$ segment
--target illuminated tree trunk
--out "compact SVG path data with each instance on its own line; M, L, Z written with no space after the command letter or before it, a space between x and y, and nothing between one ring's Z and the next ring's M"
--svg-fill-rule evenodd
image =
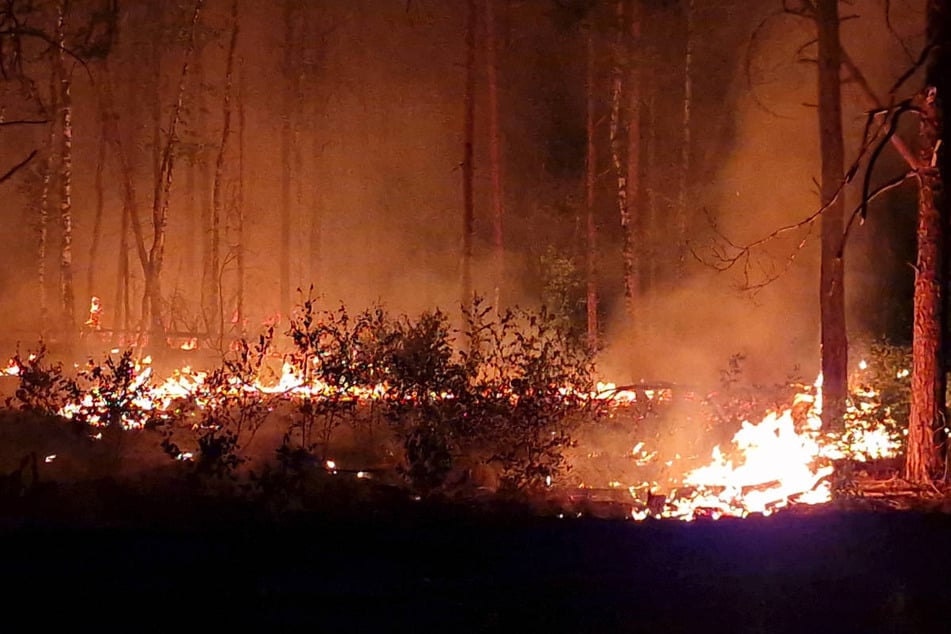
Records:
M473 155L475 119L475 36L477 13L476 0L467 0L467 16L465 38L466 57L465 71L463 151L462 171L463 185L463 220L462 224L463 234L461 294L461 302L463 309L467 311L471 309L473 300L472 264L474 233L474 160Z
M104 61L102 65L102 75L98 84L103 135L107 143L112 149L121 186L123 203L117 272L116 315L115 327L131 328L131 312L130 273L128 251L129 245L128 240L130 229L133 235L137 253L143 272L147 275L148 267L148 257L139 215L132 161L123 142L119 124L119 115L115 107L112 89L112 80L108 62ZM118 318L121 311L122 321Z
M38 298L40 317L40 334L45 334L48 324L49 314L47 280L47 266L49 230L49 217L50 199L54 173L57 141L57 117L51 116L47 141L46 154L43 176L43 182L39 207L38 231L37 240L37 270ZM58 98L57 71L58 65L54 62L51 66L50 92L51 96L51 113L58 113Z
M56 59L60 85L59 100L61 134L60 169L60 223L61 239L60 262L60 284L63 325L69 338L76 324L72 261L72 145L73 138L72 119L71 84L70 72L65 68L65 0L61 0L58 7L58 15L56 33L59 48Z
M238 0L232 0L231 16L232 22L232 31L229 45L226 65L223 104L223 120L222 133L216 161L213 191L213 203L211 240L212 246L211 262L214 275L213 293L211 301L215 316L213 333L224 333L224 314L221 284L222 274L220 260L220 228L223 211L222 191L226 152L231 131L233 79L235 55L239 33L238 10Z
M625 145L622 134L622 101L626 60L626 29L624 17L624 0L617 0L615 18L615 36L612 48L612 58L609 139L611 159L616 181L616 203L622 229L627 237L626 229L630 227L630 218L627 194L627 177L625 155ZM628 248L626 239L623 251L625 308L629 319L634 317L634 297L632 293L633 254Z
M101 118L100 125L100 132L97 145L97 156L94 178L95 201L96 201L92 240L90 246L88 267L87 271L86 290L89 295L99 295L95 286L98 252L101 239L102 223L105 208L103 175L105 167L107 146L106 139L105 121Z
M153 239L148 258L149 264L143 305L149 308L143 313L150 316L152 336L164 341L164 321L161 288L161 275L164 263L169 204L169 194L173 178L175 151L177 143L177 129L182 117L185 88L191 61L195 50L197 28L204 0L197 0L194 6L194 10L190 26L189 41L185 53L176 100L162 153L160 178L156 180L153 201Z
M692 132L691 110L693 95L692 71L693 67L693 40L694 0L687 0L685 10L684 87L684 92L682 108L682 129L683 133L678 176L678 198L676 210L677 215L675 224L677 257L676 268L679 276L685 275L686 257L688 201L691 155Z
M589 351L593 354L598 350L599 344L598 295L597 272L597 227L595 219L595 187L597 167L595 137L595 110L596 106L595 95L595 50L593 33L589 30L587 34L586 104L586 161L585 184L586 246L586 298L587 320L587 340Z
M490 171L494 261L493 266L495 291L494 304L498 312L501 305L501 288L504 278L504 243L503 224L504 212L501 155L501 137L499 119L498 75L496 30L494 6L496 0L485 0L486 46L486 65L488 96L489 162Z
M844 201L839 192L843 182L844 158L841 99L841 56L839 34L838 0L817 0L819 123L821 155L821 204L825 207L821 221L820 305L822 370L823 378L823 424L828 429L837 429L843 426L847 394L848 349L845 316L843 259L838 254L843 234Z
M627 72L626 129L627 137L626 160L626 205L621 216L621 224L623 244L625 294L632 314L634 304L640 293L640 275L639 256L634 247L635 213L639 210L640 198L640 108L641 94L640 51L634 48L641 46L641 32L639 0L631 0L630 7L629 42L627 49L628 65Z
M236 312L235 316L240 333L244 334L245 308L245 242L244 226L245 184L245 139L246 121L245 106L246 88L245 71L242 63L238 101L238 122L239 128L238 137L239 167L237 197L235 208L235 242L233 249L235 255L237 268L236 293Z
M912 386L911 407L906 452L905 478L916 483L927 483L939 471L941 464L941 451L935 436L946 437L942 430L946 425L945 397L946 377L941 353L943 326L943 292L947 279L945 255L948 217L948 203L943 184L951 173L946 151L938 148L951 140L943 122L943 115L951 89L951 3L944 0L928 0L928 39L935 47L928 69L926 87L918 101L920 110L918 172L919 188L916 273L915 277Z
M292 115L294 108L294 91L293 86L295 70L295 55L294 34L295 16L291 0L284 0L284 47L283 70L284 87L281 126L281 195L279 268L280 309L283 315L289 314L291 303L291 239L292 205L291 182L292 177L293 129Z

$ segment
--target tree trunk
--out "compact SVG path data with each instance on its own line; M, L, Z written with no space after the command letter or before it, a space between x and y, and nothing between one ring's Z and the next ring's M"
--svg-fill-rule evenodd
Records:
M687 224L690 182L692 131L691 110L693 95L692 71L693 67L693 48L694 0L686 0L685 17L684 78L684 91L682 109L682 141L678 175L678 196L675 227L676 233L675 243L677 254L677 275L682 277L685 273L686 262Z
M626 127L627 138L626 159L626 213L621 216L621 224L623 245L625 297L630 299L631 311L640 294L640 277L639 254L634 250L635 214L639 209L640 201L640 142L641 58L641 17L639 0L631 0L630 5L629 42L627 50L628 64L627 72Z
M98 290L95 285L97 268L96 263L100 244L105 203L104 185L103 178L106 160L107 138L105 120L100 113L100 132L97 145L97 159L95 168L94 181L95 198L96 204L92 239L90 247L86 284L86 291L91 296L99 295Z
M235 55L239 33L238 10L238 0L232 0L231 16L232 22L232 31L227 56L223 104L223 123L221 139L216 160L213 191L212 234L212 250L211 259L214 276L214 292L211 301L215 316L213 333L224 333L224 318L221 282L222 276L220 260L220 226L223 213L222 189L227 146L231 131L233 78Z
M946 151L938 149L951 140L948 130L943 124L943 113L951 92L951 3L944 0L928 0L928 40L935 48L928 67L925 89L917 101L920 109L918 171L919 190L916 268L914 302L913 357L911 407L906 452L905 478L914 483L928 483L942 464L941 448L935 436L944 437L946 377L942 355L943 331L943 292L947 279L945 250L947 237L948 211L944 183L950 173Z
M244 301L246 272L245 271L244 221L245 215L245 194L244 190L245 180L245 144L246 116L245 112L246 82L245 72L242 58L242 65L238 98L238 120L239 130L238 135L239 167L236 206L235 204L236 238L234 247L237 269L236 292L236 313L235 317L240 333L245 334L245 308Z
M292 204L291 181L292 177L293 129L292 115L294 108L294 93L293 84L296 66L295 61L296 48L294 44L295 14L292 0L284 0L284 53L282 69L284 84L281 125L281 194L279 268L280 310L283 315L289 315L291 308L291 244Z
M587 34L586 103L586 150L585 183L586 249L586 298L587 320L587 342L590 353L595 354L599 347L598 291L597 276L597 225L595 219L595 188L597 165L597 158L595 141L596 73L594 35L590 29Z
M462 224L463 234L461 296L461 305L465 311L470 310L473 304L472 260L474 235L474 155L475 103L475 35L477 15L476 0L467 0L467 14L465 38L466 55L465 72L463 149L462 171L463 187L463 220Z
M495 15L495 0L485 0L485 9L486 65L488 96L489 158L493 239L493 261L494 303L497 313L501 307L501 289L504 281L505 269L503 222L504 212L502 175L501 138L499 115L497 46Z
M627 30L625 22L624 0L616 0L615 35L612 47L612 56L609 140L611 158L616 180L616 202L622 231L626 238L629 232L630 222L627 194L627 176L625 154L626 145L623 139L621 121L625 70L628 56L626 54ZM632 293L633 254L629 249L626 239L623 251L624 297L626 313L629 319L634 319L634 297Z
M65 22L66 0L60 0L56 31L58 45L57 62L60 84L60 114L61 136L60 177L60 222L61 240L60 263L60 285L62 305L62 318L67 338L71 338L76 325L72 259L72 142L73 138L72 127L71 74L65 67Z
M156 180L153 199L153 239L148 258L149 264L143 305L149 308L142 313L150 316L152 336L164 341L164 327L161 287L161 275L164 262L169 203L169 194L173 178L175 151L177 143L177 129L181 120L186 82L191 61L195 49L197 28L204 0L196 0L190 28L189 40L182 67L176 101L162 152L160 178Z
M823 391L822 419L826 429L841 429L844 423L847 394L848 353L845 316L843 259L837 256L843 233L844 197L839 193L843 182L844 158L841 99L841 58L839 32L838 0L817 0L819 126L821 153L821 204L825 207L821 222L820 308Z
M50 199L55 167L55 160L57 148L57 114L59 110L58 101L58 63L52 59L51 69L50 94L51 104L49 130L47 141L46 156L39 210L37 245L37 275L40 328L41 335L45 334L49 324L49 313L47 279L47 268L49 229L49 219Z

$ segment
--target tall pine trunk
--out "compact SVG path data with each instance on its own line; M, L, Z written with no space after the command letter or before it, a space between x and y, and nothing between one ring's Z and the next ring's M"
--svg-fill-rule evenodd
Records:
M37 232L37 281L40 327L40 334L44 336L49 326L49 305L47 271L49 232L49 218L50 202L54 180L54 172L56 167L58 116L59 109L58 102L58 65L54 58L58 55L54 52L51 60L50 93L51 109L42 187L39 205L39 214Z
M676 211L675 242L677 257L676 267L678 276L683 276L686 271L688 204L690 185L692 130L691 110L693 95L693 48L694 0L686 0L684 11L685 33L683 91L682 115L681 120L682 128L681 153L678 169L678 197Z
M92 240L90 245L86 284L86 292L92 296L99 295L96 285L97 262L105 207L104 174L106 158L107 141L105 120L100 116L100 132L97 144L97 157L94 178L95 204L95 211Z
M495 0L485 0L486 74L488 96L489 157L492 221L494 302L497 312L501 306L502 287L505 270L503 225L504 215L501 146L501 137L499 115L498 75Z
M223 212L223 186L226 152L231 131L233 78L235 55L239 32L238 9L238 0L232 0L231 14L232 28L226 64L224 93L222 109L223 122L221 138L216 160L213 191L212 236L212 269L214 274L213 293L211 301L215 316L213 333L224 334L224 312L222 296L222 274L220 261L221 223Z
M295 23L294 0L284 0L284 52L282 70L284 84L281 123L281 181L279 271L280 312L288 316L291 306L291 272L292 184L293 127L294 95L295 55L297 51L294 41Z
M951 174L946 147L951 140L951 135L944 123L944 112L951 100L951 8L947 0L929 0L927 8L928 40L934 47L927 71L926 86L918 100L920 121L919 129L918 176L919 189L917 243L913 328L913 357L911 407L906 452L905 478L916 483L927 483L940 470L942 449L935 436L947 438L943 431L946 424L945 396L946 378L942 354L944 314L943 293L947 279L947 259L945 254L949 218L946 182Z
M60 164L60 224L61 238L60 261L60 284L62 316L62 322L67 338L71 338L76 324L72 258L72 143L73 139L72 120L71 75L65 64L65 22L66 0L59 1L56 35L59 48L57 56L57 68L60 86L59 98L61 135Z
M463 233L461 287L461 305L465 311L469 311L473 304L472 262L474 235L474 143L475 121L475 33L477 21L477 13L476 0L467 0L467 12L465 38L466 59L465 64L465 73L463 143L462 175L463 183L463 208L462 227Z
M593 354L599 349L599 336L597 266L597 226L595 218L595 189L597 165L597 158L595 141L596 75L594 33L589 29L587 37L586 98L586 159L585 170L586 264L586 294L587 340L589 351Z
M633 311L633 305L640 295L640 276L639 255L634 248L635 218L640 206L640 153L641 137L640 122L641 110L640 106L641 96L641 29L639 0L631 0L628 30L629 42L627 48L628 61L626 83L626 134L627 138L626 159L626 206L621 217L622 247L624 262L624 291Z
M182 67L176 100L162 153L159 178L155 181L152 216L153 222L153 238L148 259L149 264L143 306L147 306L148 310L143 311L150 319L153 344L164 342L165 329L161 285L161 276L164 264L169 205L169 195L173 179L174 163L177 141L177 129L183 115L183 106L186 83L196 43L196 33L204 0L196 0L190 26L189 38Z
M822 419L826 429L839 429L843 426L847 395L848 351L845 315L843 259L838 254L843 235L844 199L839 193L844 177L844 154L841 99L841 56L839 30L838 0L817 0L819 125L821 158L821 203L825 208L821 220L820 310L823 387Z
M625 21L624 0L617 0L615 7L615 34L612 46L612 55L609 136L610 155L616 182L616 204L622 229L630 226L630 219L627 196L627 178L625 154L626 145L623 138L622 121L622 99L624 92L624 79L627 60L626 50L627 32ZM634 315L634 296L630 293L631 287L629 282L633 271L631 254L625 249L623 253L624 277L624 297L626 313L630 320Z

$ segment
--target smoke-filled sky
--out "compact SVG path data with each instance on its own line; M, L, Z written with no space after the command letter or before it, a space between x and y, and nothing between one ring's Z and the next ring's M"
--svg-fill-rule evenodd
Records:
M716 272L699 260L710 260L711 225L739 244L809 215L818 205L818 126L815 105L814 25L799 17L778 15L779 0L695 0L690 18L690 126L684 232L672 225L681 199L688 2L642 1L641 35L620 62L639 66L640 193L631 203L643 287L632 316L624 310L620 226L609 135L617 40L614 2L590 0L495 0L505 259L502 303L559 302L572 320L583 319L586 44L590 35L595 51L597 278L605 343L601 368L616 379L713 380L733 353L744 353L756 377L781 379L799 363L806 375L818 368L818 243L800 231L774 242L753 263L778 271L797 253L784 275L755 294L737 290L743 271ZM220 178L221 238L218 274L208 269L216 162L222 136L231 0L207 0L196 30L197 47L188 71L172 173L163 299L175 329L206 329L202 288L220 283L224 320L230 323L237 302L236 215L244 216L245 316L251 327L280 311L281 253L289 253L290 287L313 286L331 307L341 301L358 308L378 300L397 312L441 308L455 312L460 296L463 194L462 187L467 3L460 0L241 0L229 137ZM66 16L66 67L72 82L73 268L78 321L83 321L90 294L103 297L105 325L117 327L124 173L113 142L106 145L98 184L104 92L111 93L122 147L129 158L146 242L151 242L155 149L165 147L187 47L193 2L120 1L113 17L107 0L76 0ZM4 202L0 283L8 340L31 339L39 326L38 231L50 125L4 126L0 160L9 167L36 148L37 157L1 187ZM868 225L857 229L848 250L849 327L852 338L903 335L902 298L911 295L908 259L913 193L904 190L875 204ZM923 1L893 0L887 22L884 0L860 0L843 6L842 44L882 98L923 44ZM480 0L475 57L475 278L478 290L492 296L488 81L484 0ZM47 39L25 36L22 63L16 67L7 48L1 94L4 119L46 118L51 104L51 56ZM61 170L53 160L46 270L50 319L59 314ZM869 103L852 82L843 84L847 163L855 157ZM56 2L15 3L30 26L53 37ZM145 276L128 233L130 324L137 320ZM289 242L282 244L280 216L286 206L291 219ZM886 155L879 181L902 165ZM96 221L100 191L102 202L98 239ZM913 77L904 90L914 91L921 81Z

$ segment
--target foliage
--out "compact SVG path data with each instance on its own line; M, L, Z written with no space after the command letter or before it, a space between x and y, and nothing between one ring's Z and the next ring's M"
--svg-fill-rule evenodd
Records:
M19 379L19 384L14 395L6 400L6 407L15 407L23 411L49 416L56 416L78 391L75 380L65 375L62 363L46 363L48 352L46 346L41 343L35 352L30 352L24 357L19 348L11 361L11 367L15 368Z
M163 434L162 447L166 454L189 465L190 473L198 478L235 479L237 468L247 460L247 448L268 417L272 409L274 397L261 391L258 387L271 373L267 363L273 347L274 329L270 326L258 338L256 344L241 338L223 359L222 366L211 371L202 383L197 398L203 402L204 407L196 408L187 403L175 410L176 415L161 425ZM182 444L187 442L191 450L183 449Z
M541 267L543 274L542 303L553 318L553 325L572 337L580 337L586 330L586 290L583 272L574 259L566 255L553 247L549 247L541 257Z

